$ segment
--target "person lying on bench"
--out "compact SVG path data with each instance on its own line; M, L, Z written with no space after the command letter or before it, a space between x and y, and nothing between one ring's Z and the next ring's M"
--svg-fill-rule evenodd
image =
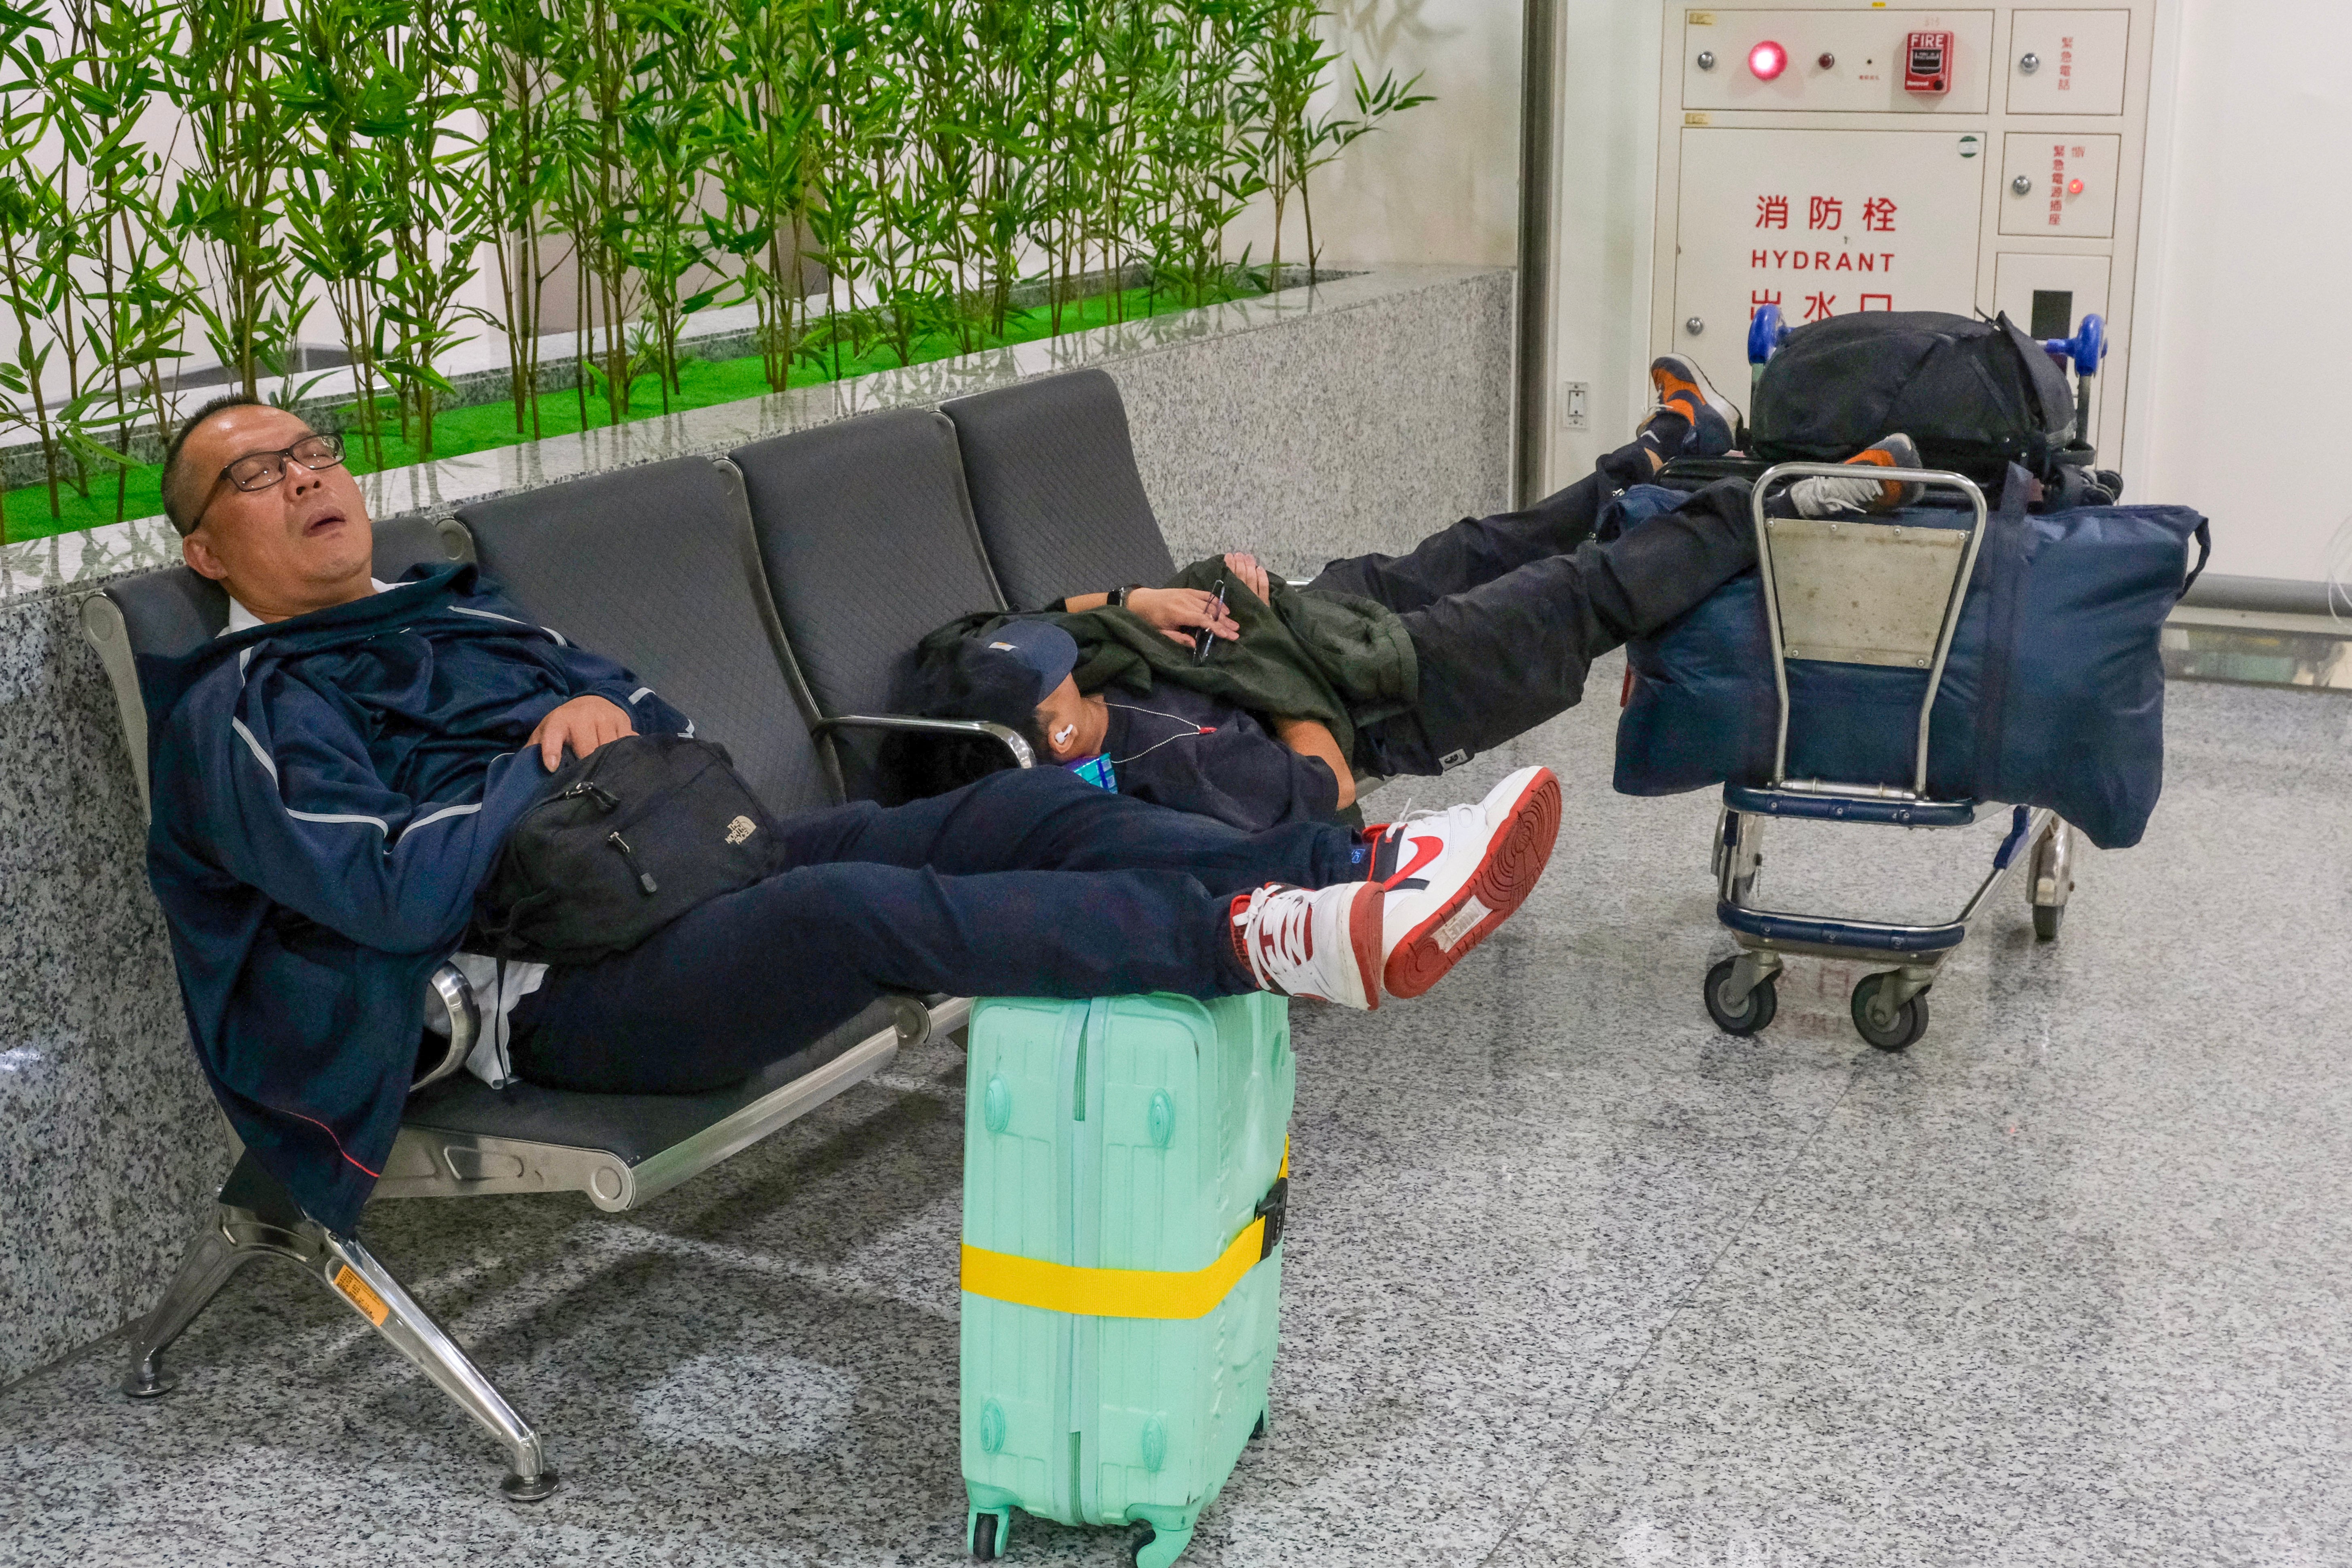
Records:
M627 669L534 625L468 565L421 568L394 585L372 579L372 521L339 446L289 411L232 397L207 405L184 426L167 456L163 490L188 563L234 601L228 629L189 658L142 670L153 725L149 875L165 912L198 1055L243 1141L320 1224L349 1230L396 1132L422 1037L425 977L454 953L483 998L485 1065L554 1089L621 1093L693 1093L730 1085L837 1026L887 994L1093 995L1167 990L1202 996L1268 990L1361 1008L1424 992L1517 908L1540 874L1559 823L1559 788L1546 769L1521 769L1482 800L1415 820L1407 876L1391 848L1342 827L1302 825L1254 835L1097 790L1057 767L1011 773L899 810L859 803L765 825L771 875L693 908L631 949L595 963L494 963L474 952L476 897L520 817L547 797L559 763L692 724ZM763 829L749 816L729 825L730 846Z
M1438 774L1554 717L1580 701L1590 664L1605 652L1671 623L1756 562L1747 482L1726 479L1608 539L1594 536L1607 501L1678 454L1717 456L1730 449L1737 414L1689 361L1669 354L1652 366L1660 405L1630 445L1601 458L1593 474L1524 510L1457 522L1402 556L1374 554L1330 563L1303 591L1273 580L1253 555L1236 552L1188 568L1170 585L1071 596L1039 618L970 616L925 637L898 704L908 712L991 720L1021 730L1037 751L1119 792L1251 829L1332 817L1353 805L1356 775ZM889 748L908 795L943 790L1000 763L981 746L907 738ZM1795 486L1795 509L1823 517L1895 503L1894 484L1823 478ZM1898 436L1853 461L1916 466L1908 442Z

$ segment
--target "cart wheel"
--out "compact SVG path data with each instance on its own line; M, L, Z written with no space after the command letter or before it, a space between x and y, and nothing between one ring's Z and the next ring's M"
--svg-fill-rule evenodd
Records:
M2038 940L2045 942L2053 940L2058 936L2065 905L2034 905L2032 910L2033 928Z
M1883 1028L1872 1021L1871 1005L1890 974L1882 973L1866 976L1857 984L1852 994L1851 1012L1854 1026L1866 1042L1882 1050L1899 1053L1923 1037L1930 1017L1925 992L1916 994L1896 1009L1891 1025Z
M1736 957L1724 959L1708 970L1705 981L1704 999L1710 1016L1722 1030L1736 1037L1749 1037L1770 1024L1777 1010L1776 979L1767 976L1733 1006L1723 992L1738 962Z
M1128 1556L1131 1568L1140 1564L1143 1553L1150 1548L1157 1538L1157 1532L1149 1522L1138 1521L1130 1531L1128 1543Z

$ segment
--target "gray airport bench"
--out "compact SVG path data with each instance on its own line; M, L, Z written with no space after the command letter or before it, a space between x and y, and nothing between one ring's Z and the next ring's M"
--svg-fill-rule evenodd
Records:
M950 412L895 410L754 444L723 458L685 457L465 506L451 515L377 523L374 574L395 579L418 563L471 559L533 616L633 668L723 745L772 812L790 816L867 793L866 764L836 744L845 731L896 731L992 734L1017 766L1033 761L1013 731L971 721L905 719L886 710L895 672L919 636L962 613L1006 605L992 557L1021 562L1019 582L1034 587L1063 550L1077 549L1070 584L1037 598L1173 572L1141 489L1115 385L1099 372L1082 372L964 401ZM428 1012L443 1026L424 1038L404 1119L374 1194L381 1199L579 1192L605 1212L627 1212L738 1152L887 1066L903 1047L962 1027L971 1002L954 997L887 997L729 1089L688 1096L597 1095L517 1084L497 1092L460 1069L480 1024L473 996L455 967L444 964L429 980ZM559 1479L536 1433L358 1237L335 1234L309 1218L250 1154L241 1153L163 1298L133 1331L124 1392L145 1398L174 1386L162 1355L242 1265L264 1255L289 1258L323 1282L467 1411L507 1452L504 1492L520 1501L549 1496ZM83 602L83 626L114 689L142 808L149 803L147 721L136 669L141 658L182 656L223 630L229 605L219 585L176 566L120 580ZM1043 486L1023 489L1017 471L1031 462L1052 468Z

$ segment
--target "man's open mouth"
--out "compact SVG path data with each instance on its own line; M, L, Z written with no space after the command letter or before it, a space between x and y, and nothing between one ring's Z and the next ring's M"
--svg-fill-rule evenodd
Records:
M305 536L312 536L345 521L345 514L339 511L330 511L311 520L304 525L302 531Z

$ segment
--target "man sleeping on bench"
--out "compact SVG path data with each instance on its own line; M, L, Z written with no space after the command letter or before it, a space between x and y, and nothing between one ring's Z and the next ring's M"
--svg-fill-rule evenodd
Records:
M532 625L468 565L421 568L395 585L372 580L372 522L335 437L314 433L293 412L226 397L197 412L167 454L163 494L192 569L221 584L235 605L228 630L191 658L142 671L153 724L150 876L166 915L196 1049L239 1135L318 1222L348 1232L394 1138L422 1035L424 982L439 963L475 944L476 895L519 817L547 795L552 769L635 734L691 733L691 722L620 666ZM1269 990L1363 1008L1424 991L1517 907L1541 871L1559 823L1559 788L1546 769L1521 769L1483 800L1420 819L1402 877L1393 850L1341 826L1300 824L1255 834L1103 792L1053 767L1007 773L902 809L857 803L775 824L774 874L695 907L630 950L593 963L541 965L457 955L484 1000L485 1032L521 1079L561 1089L625 1093L690 1093L736 1083L891 994L1091 995L1165 990L1202 996Z
M1663 628L1756 563L1747 482L1727 479L1611 537L1595 537L1607 501L1677 455L1718 456L1731 448L1736 413L1689 360L1667 354L1652 365L1660 406L1628 446L1603 458L1592 475L1524 510L1454 523L1401 557L1377 554L1330 563L1303 591L1272 580L1253 556L1237 552L1189 567L1168 586L1070 596L1040 616L970 616L925 637L896 706L909 713L989 720L1021 731L1038 752L1124 794L1253 829L1332 817L1353 805L1356 775L1437 774L1537 726L1579 702L1591 662L1627 640ZM971 742L902 738L888 749L908 795L950 787L1000 763ZM1853 516L1898 504L1903 486L1827 476L1799 482L1789 500L1802 516ZM1851 462L1916 468L1916 448L1895 435Z

